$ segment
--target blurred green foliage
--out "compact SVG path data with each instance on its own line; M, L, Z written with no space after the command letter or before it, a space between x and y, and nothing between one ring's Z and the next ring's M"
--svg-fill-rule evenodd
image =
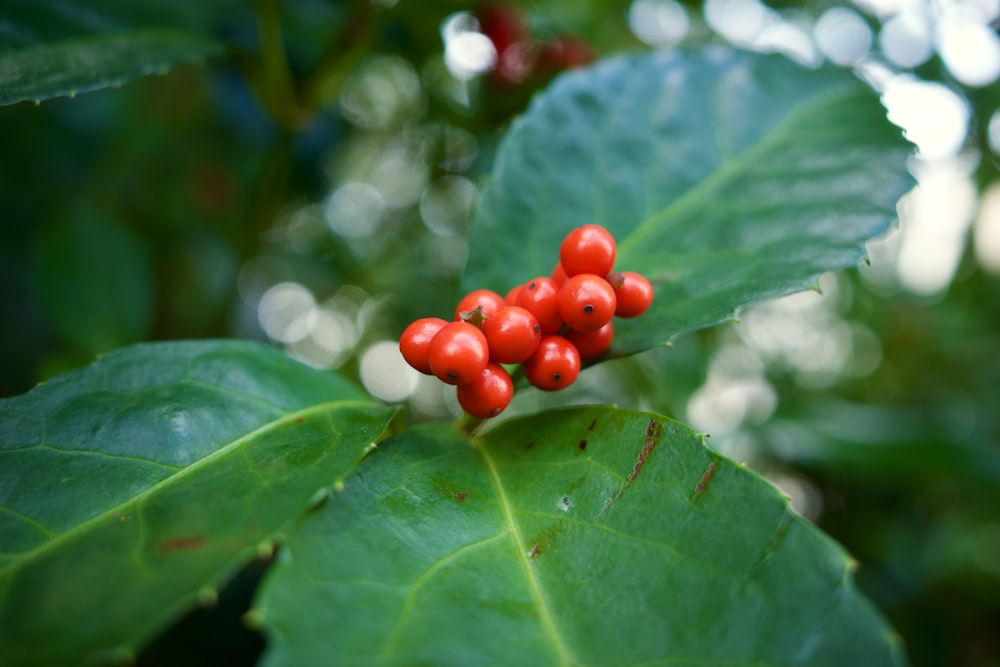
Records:
M3 320L0 395L13 395L109 350L140 340L223 337L269 338L256 312L263 292L277 283L294 282L352 319L354 335L335 351L313 345L314 358L357 378L358 360L370 342L393 338L415 317L451 311L463 262L472 202L462 198L488 173L498 136L554 70L510 86L486 76L459 82L444 66L441 26L447 16L471 6L457 2L261 2L251 7L214 3L191 20L227 46L228 54L204 67L185 65L102 92L0 108L0 300ZM671 348L654 350L586 372L570 396L544 397L542 402L599 401L655 410L700 425L705 405L743 395L742 412L724 427L710 428L716 447L773 477L811 517L861 561L858 582L901 632L913 665L1000 666L1000 359L1000 276L977 260L973 235L965 232L960 263L946 286L928 295L872 279L863 271L841 276L799 316L855 335L845 361L832 370L804 369L800 359L754 345L751 311L742 323L688 336ZM643 48L626 21L630 2L524 3L526 23L540 43L566 33L578 36L598 55ZM936 55L915 69L917 76L946 83L970 105L971 117L966 149L979 192L997 180L997 158L988 141L989 122L1000 103L999 86L963 87ZM353 228L331 228L324 213L338 188L354 182L373 186L379 209ZM77 35L81 28L58 17L33 15L30 3L16 2L16 19L50 25L52 35ZM717 40L690 2L686 43ZM170 3L157 3L137 25L175 25ZM774 6L794 17L819 15L825 3L782 3ZM176 645L164 640L141 663L174 662ZM414 419L440 418L446 408L414 404ZM763 390L748 395L724 391L748 386ZM309 359L310 349L291 344L293 354ZM218 661L206 650L200 665ZM865 348L874 361L858 365Z

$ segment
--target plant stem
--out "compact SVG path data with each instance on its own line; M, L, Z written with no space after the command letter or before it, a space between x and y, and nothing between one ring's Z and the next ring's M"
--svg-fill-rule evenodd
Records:
M471 440L479 429L485 422L486 419L475 417L466 413L463 416L456 420L455 424L456 428Z

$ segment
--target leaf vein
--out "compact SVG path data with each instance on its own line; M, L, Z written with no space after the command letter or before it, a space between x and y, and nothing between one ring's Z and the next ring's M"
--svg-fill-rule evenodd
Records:
M523 571L531 593L537 607L539 619L545 632L551 639L559 665L573 665L577 664L558 629L540 582L530 562L525 542L514 516L514 512L495 463L486 448L480 445L477 449L483 458L493 483L497 491L498 499L503 511L503 515L513 541L517 559Z
M310 406L266 423L236 439L199 460L181 469L175 474L166 477L114 507L99 513L22 554L22 558L4 569L17 569L21 564L70 540L77 535L111 517L124 514L129 507L134 506L137 510L143 501L155 493L181 480L256 438L304 415L319 413L332 408L360 404L356 401L333 401Z

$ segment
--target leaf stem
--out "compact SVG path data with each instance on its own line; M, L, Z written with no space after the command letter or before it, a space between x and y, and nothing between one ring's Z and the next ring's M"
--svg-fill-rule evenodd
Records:
M462 416L455 421L456 428L464 435L470 439L472 439L478 431L484 424L486 420L482 418L472 416L464 412Z

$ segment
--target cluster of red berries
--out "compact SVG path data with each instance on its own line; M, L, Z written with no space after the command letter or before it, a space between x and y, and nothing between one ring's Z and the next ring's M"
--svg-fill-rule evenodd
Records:
M532 82L532 78L549 77L565 69L585 65L594 60L594 50L583 39L566 33L543 41L535 36L522 10L512 3L485 2L475 10L481 32L491 40L497 52L497 60L491 74L492 81L504 87L516 86Z
M541 276L511 289L505 297L486 289L473 290L458 302L452 323L436 317L418 319L405 329L399 342L403 358L418 371L436 376L447 384L457 385L458 402L469 415L482 418L495 417L507 407L514 393L514 383L504 365L521 364L524 375L532 385L546 391L560 390L575 382L583 362L600 356L610 348L614 334L613 317L634 318L647 310L653 300L653 289L648 279L634 272L612 272L616 254L615 238L601 226L590 224L572 230L560 244L560 260L550 276Z

